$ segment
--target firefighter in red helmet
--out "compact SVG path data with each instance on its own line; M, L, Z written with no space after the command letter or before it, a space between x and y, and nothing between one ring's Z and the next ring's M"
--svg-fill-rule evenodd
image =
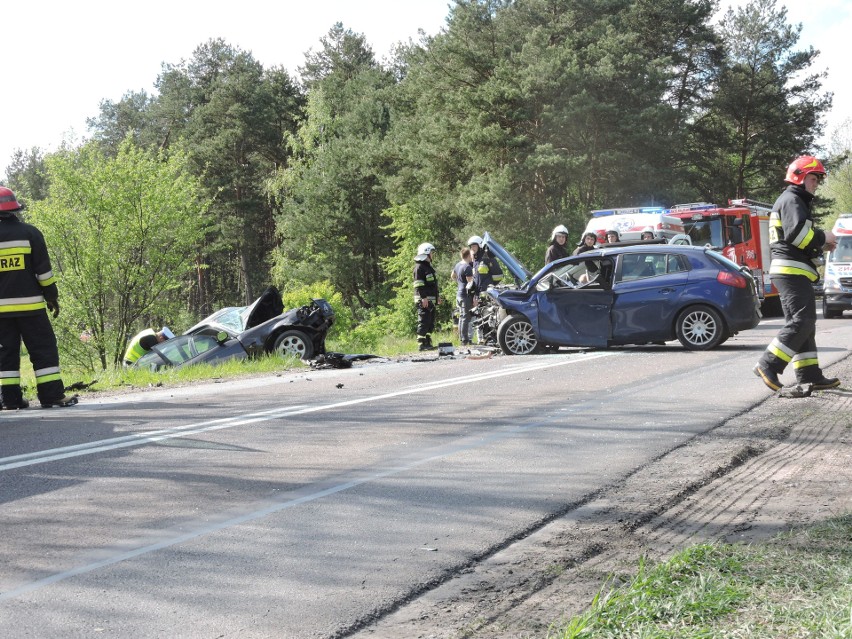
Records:
M818 229L814 225L811 209L815 192L827 173L823 164L814 156L800 156L789 165L785 178L788 185L775 202L770 215L769 232L771 257L770 276L780 295L786 323L769 345L754 368L755 373L771 390L779 390L782 385L779 376L789 364L794 367L797 383L811 384L816 391L840 386L838 378L826 378L819 365L815 339L816 325L816 301L812 283L820 279L814 261L825 250L832 250L836 244L836 239L832 232Z
M47 313L48 308L56 318L59 312L58 293L44 238L38 229L19 220L15 214L23 208L11 190L0 186L0 379L3 408L10 410L27 408L29 403L22 395L20 380L20 348L22 339L26 347L35 373L38 400L45 408L70 406L77 403L77 396L65 396L59 368L57 341Z

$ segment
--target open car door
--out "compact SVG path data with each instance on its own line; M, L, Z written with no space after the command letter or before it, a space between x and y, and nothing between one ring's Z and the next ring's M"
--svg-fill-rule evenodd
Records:
M610 259L591 259L578 257L569 261L561 261L540 280L537 286L538 294L538 328L541 339L546 343L568 346L581 346L606 347L611 334L611 314L614 297L612 290L613 265Z

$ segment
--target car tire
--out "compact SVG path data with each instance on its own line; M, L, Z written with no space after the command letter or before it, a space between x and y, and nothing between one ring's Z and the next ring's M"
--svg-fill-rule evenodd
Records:
M842 311L839 312L831 309L828 305L825 296L823 296L822 303L822 310L824 319L834 319L838 317L842 316Z
M307 334L298 330L287 330L280 334L274 342L273 351L284 357L291 355L297 356L303 360L310 360L313 356L313 343Z
M498 326L497 333L498 342L503 352L508 355L527 355L539 351L539 341L531 324L527 318L521 315L512 315L505 318Z
M721 344L725 337L725 327L721 315L711 307L704 305L695 305L687 308L681 312L676 321L676 330L677 338L687 350L709 350Z

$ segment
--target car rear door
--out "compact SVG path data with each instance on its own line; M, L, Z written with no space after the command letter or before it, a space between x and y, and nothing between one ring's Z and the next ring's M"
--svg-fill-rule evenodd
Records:
M679 301L688 282L689 263L685 256L657 250L644 252L638 251L620 255L613 290L615 294L612 317L612 335L614 343L637 343L666 340L672 338L675 316L680 306Z

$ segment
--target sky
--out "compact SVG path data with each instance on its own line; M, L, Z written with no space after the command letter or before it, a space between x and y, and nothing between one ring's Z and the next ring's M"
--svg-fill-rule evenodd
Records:
M2 19L4 48L2 82L5 93L1 112L4 131L0 138L0 175L4 174L15 149L37 146L46 151L55 150L63 140L77 141L88 135L85 118L98 116L101 100L119 101L127 91L153 91L162 63L175 63L191 58L194 48L212 38L222 38L231 45L249 51L266 67L282 65L295 75L308 49L318 49L320 40L337 21L365 37L379 59L387 55L395 42L417 40L419 28L432 36L445 26L450 0L244 0L237 2L218 0L149 0L144 3L98 0L14 0L4 6ZM778 6L787 7L789 23L802 23L800 47L813 46L822 52L814 68L830 72L823 88L834 93L834 105L827 119L828 134L852 116L852 75L845 67L852 55L852 0L822 0L812 3L777 0ZM722 9L744 0L722 0Z

